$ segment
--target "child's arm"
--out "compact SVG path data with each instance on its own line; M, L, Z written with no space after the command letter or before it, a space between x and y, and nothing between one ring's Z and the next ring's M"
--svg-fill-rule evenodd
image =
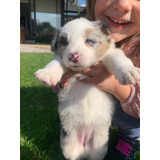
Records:
M140 116L140 85L139 80L140 76L139 72L139 68L134 67L134 66L131 60L125 56L125 55L122 50L118 49L115 49L108 54L107 54L103 61L103 63L107 70L108 70L113 74L114 74L119 83L115 81L114 89L112 93L115 97L121 101L121 105L123 110L128 114L136 118L139 118ZM128 85L125 84L130 84Z
M131 85L131 92L129 96L127 101L123 103L121 103L122 109L128 114L134 117L135 118L139 119L140 117L140 82L139 79L135 85Z

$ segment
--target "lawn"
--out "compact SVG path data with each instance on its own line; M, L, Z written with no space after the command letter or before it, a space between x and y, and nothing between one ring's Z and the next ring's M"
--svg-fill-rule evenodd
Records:
M43 86L35 79L34 74L35 71L43 67L53 58L53 54L47 53L21 53L20 58L20 88L21 86L20 92L20 96L21 96L20 100L21 106L20 110L21 112L20 118L21 128L20 147L21 159L24 160L63 160L63 158L59 144L59 120L57 112L57 95L54 94L50 88Z
M49 61L53 59L53 54L49 53L21 53L20 56L20 105L21 103L20 110L20 124L21 128L20 139L20 159L23 160L65 160L61 152L60 145L60 132L59 119L57 109L58 104L57 99L57 95L52 92L51 88L43 86L36 80L34 76L34 72L41 68L43 68ZM117 129L113 127L111 129L111 139L110 148L115 143L112 143L116 140L117 134ZM139 153L136 159L139 160Z

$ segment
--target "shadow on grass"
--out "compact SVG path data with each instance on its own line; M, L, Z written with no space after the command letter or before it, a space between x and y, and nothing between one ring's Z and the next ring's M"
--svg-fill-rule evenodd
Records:
M20 96L20 103L21 105L20 112L21 140L21 159L26 160L36 160L43 159L48 160L53 159L58 160L62 160L64 159L61 152L60 145L60 136L59 130L60 132L59 119L57 109L58 104L57 95L54 94L50 88L44 87L31 87L25 88L21 88Z

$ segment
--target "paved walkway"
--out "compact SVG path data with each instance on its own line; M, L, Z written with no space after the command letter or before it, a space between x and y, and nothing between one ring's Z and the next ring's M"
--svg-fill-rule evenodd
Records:
M20 44L20 52L43 52L52 53L50 47L50 45L46 45L32 44Z

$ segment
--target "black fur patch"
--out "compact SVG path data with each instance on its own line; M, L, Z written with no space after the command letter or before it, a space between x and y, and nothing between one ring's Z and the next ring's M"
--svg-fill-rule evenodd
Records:
M57 41L59 36L60 31L58 30L53 37L53 38L51 42L51 51L56 51L58 47Z

